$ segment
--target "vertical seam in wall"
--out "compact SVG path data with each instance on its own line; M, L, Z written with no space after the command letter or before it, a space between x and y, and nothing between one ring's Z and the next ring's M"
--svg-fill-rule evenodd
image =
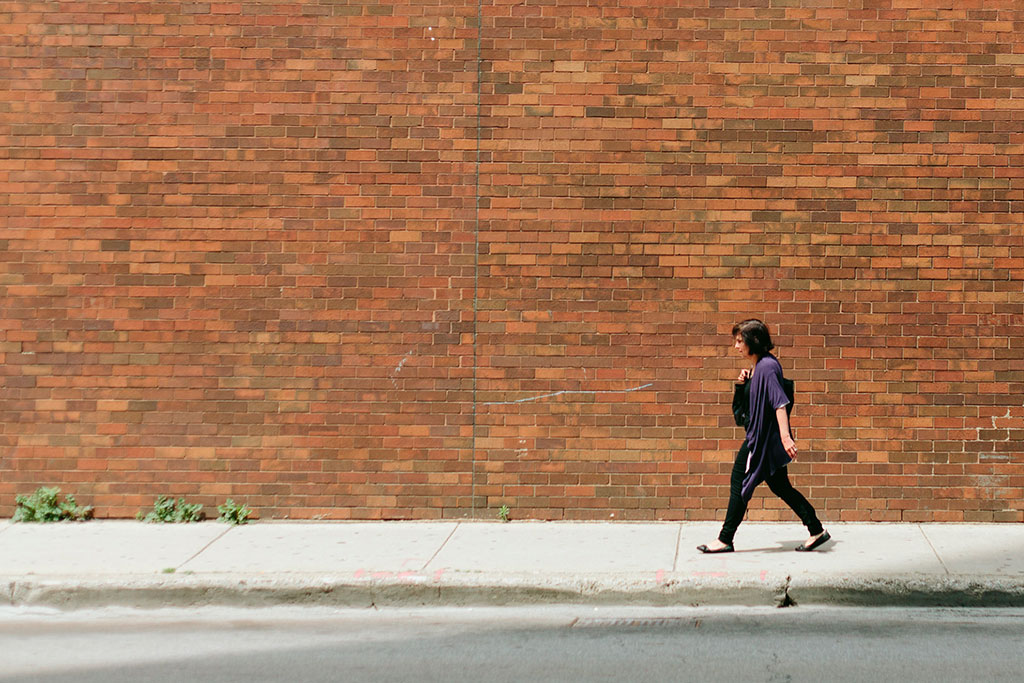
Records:
M471 464L471 516L475 517L477 505L476 495L477 461L477 424L478 402L477 393L478 371L478 345L479 275L480 190L481 122L482 62L482 0L478 0L477 15L477 52L476 65L477 69L476 90L476 125L474 230L474 289L473 312L473 329L472 333L473 343L472 395L473 405L472 411Z

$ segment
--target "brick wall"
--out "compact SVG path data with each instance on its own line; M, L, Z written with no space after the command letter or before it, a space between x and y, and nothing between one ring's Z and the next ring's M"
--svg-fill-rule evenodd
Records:
M378 3L352 1L296 3L0 2L0 516L12 513L14 495L55 483L107 517L127 517L165 493L212 506L230 496L257 508L262 517L387 518L490 517L505 503L517 519L710 519L722 516L733 454L741 439L728 405L739 362L729 349L731 324L752 315L768 321L799 396L793 420L802 452L790 471L826 520L1024 521L1024 84L1024 8L1012 0L647 0L413 1ZM767 491L754 496L753 519L794 519Z

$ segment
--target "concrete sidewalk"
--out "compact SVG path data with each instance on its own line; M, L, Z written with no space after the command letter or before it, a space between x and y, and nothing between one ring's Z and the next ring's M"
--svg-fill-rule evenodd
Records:
M838 604L920 606L1024 606L1024 524L831 524L833 540L811 554L792 551L807 535L800 524L745 523L737 536L735 554L702 555L694 547L715 539L720 524L708 522L614 523L532 522L265 522L236 527L210 522L186 525L154 525L131 521L94 521L78 524L17 524L0 521L0 605L42 605L70 608L118 605L153 607L210 604L256 606L285 603L348 606L395 605L493 605L563 603L671 605L747 604Z

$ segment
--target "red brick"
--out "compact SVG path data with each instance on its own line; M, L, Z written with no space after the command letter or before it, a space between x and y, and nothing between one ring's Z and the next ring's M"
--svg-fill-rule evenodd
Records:
M0 45L0 62L15 73L0 126L0 374L0 516L12 512L14 494L58 484L104 516L131 516L158 495L181 495L212 507L229 496L258 508L262 517L365 519L492 516L502 503L519 519L719 519L739 434L727 406L738 364L729 351L731 325L743 316L763 317L776 333L779 356L800 393L793 421L803 447L793 478L829 520L1021 522L1021 343L1024 326L1024 182L1009 103L1016 60L1013 30L1024 14L1011 0L987 4L983 24L972 6L931 8L927 26L900 5L876 22L860 10L803 3L800 27L768 30L763 8L567 1L487 5L477 32L478 3L462 0L440 6L408 3L299 6L234 3L153 7L142 14L74 0L45 15L18 4L4 18L24 41ZM765 492L751 501L751 519L792 519L785 507Z

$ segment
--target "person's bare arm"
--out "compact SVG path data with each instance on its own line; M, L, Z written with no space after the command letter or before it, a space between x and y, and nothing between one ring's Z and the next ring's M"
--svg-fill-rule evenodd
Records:
M794 440L791 435L786 405L776 409L776 414L783 445L786 452L792 459L796 459L797 448Z

